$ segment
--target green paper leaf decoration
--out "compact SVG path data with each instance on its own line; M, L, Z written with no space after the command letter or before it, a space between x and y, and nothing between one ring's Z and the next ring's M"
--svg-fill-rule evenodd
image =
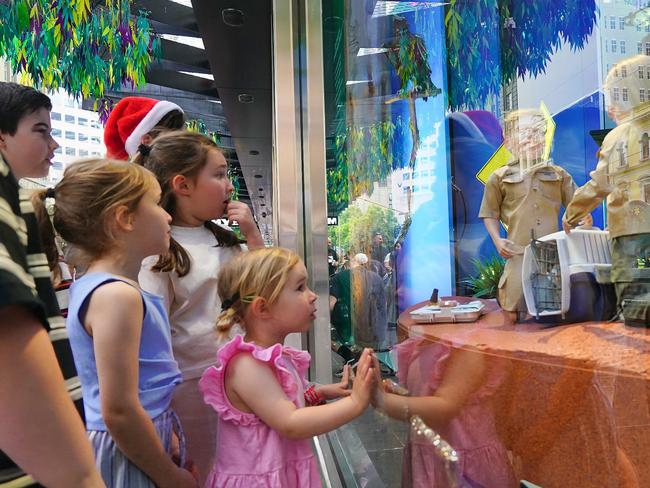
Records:
M394 169L404 167L404 161L396 160L393 147L396 132L403 134L409 130L409 122L399 117L394 122L390 120L378 122L368 126L348 126L335 137L334 148L336 163L335 167L328 169L327 174L328 206L334 211L341 210L351 202L363 194L371 196L374 189L374 184L388 177Z
M452 110L483 109L490 100L499 93L501 87L519 78L534 77L544 73L552 55L565 43L574 51L583 48L597 23L598 9L596 0L449 0L445 18L449 71L449 105Z
M213 140L213 142L219 146L221 146L221 138L219 134L213 131L209 130L207 126L203 120L199 119L192 119L186 121L185 125L187 130L193 132L197 132L206 136Z
M131 8L133 0L103 0L93 2L92 7L89 0L15 0L0 4L0 54L7 59L14 74L18 74L22 83L50 90L63 89L72 96L102 98L107 90L119 90L124 84L136 89L145 83L145 75L149 67L161 54L160 38L155 34L145 12L141 11L134 13Z

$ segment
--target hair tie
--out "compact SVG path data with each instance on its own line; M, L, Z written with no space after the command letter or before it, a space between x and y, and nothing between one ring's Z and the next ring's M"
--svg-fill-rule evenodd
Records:
M239 294L238 292L229 299L227 299L222 302L221 311L223 312L232 307L236 301L237 302L239 299Z
M55 198L55 188L51 187L46 189L45 196L47 198Z
M151 146L149 146L145 144L141 144L138 146L138 150L142 156L147 156L150 154L151 150Z

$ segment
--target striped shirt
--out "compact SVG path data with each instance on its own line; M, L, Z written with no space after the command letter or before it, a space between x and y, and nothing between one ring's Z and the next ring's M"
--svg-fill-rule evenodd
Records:
M29 198L29 191L20 188L9 167L0 156L0 308L13 305L21 305L28 308L47 330L64 377L68 393L82 416L83 408L81 397L81 387L76 371L68 339L64 321L60 314L56 296L52 284L50 271L46 257L42 250L42 245L33 208ZM0 487L3 481L3 473L14 472L17 467L0 451Z

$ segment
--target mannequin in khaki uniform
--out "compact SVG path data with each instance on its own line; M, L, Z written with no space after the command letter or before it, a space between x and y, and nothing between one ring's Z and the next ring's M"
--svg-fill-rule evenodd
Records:
M516 159L505 166L498 169L488 178L479 214L500 255L507 260L499 285L498 299L501 307L510 313L513 320L517 318L517 312L527 312L522 288L521 269L524 247L531 242L531 230L536 238L558 231L559 206L569 204L576 187L571 176L562 168L542 159L546 126L542 114L536 110L521 110L509 114L505 121L506 129L505 144ZM500 237L499 219L507 226L508 232L507 240Z
M607 76L604 88L610 116L618 125L605 137L599 155L599 161L595 170L590 173L591 179L577 191L567 207L563 220L563 228L568 233L578 220L602 203L603 199L607 197L607 224L612 242L612 280L615 284L619 306L624 298L650 292L650 286L647 281L648 269L639 269L637 259L650 256L650 98L645 97L650 91L650 72L643 75L650 65L650 56L638 55L620 62ZM641 91L645 95L640 98Z

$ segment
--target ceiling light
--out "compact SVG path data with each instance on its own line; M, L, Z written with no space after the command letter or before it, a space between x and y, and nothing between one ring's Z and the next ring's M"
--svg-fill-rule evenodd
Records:
M197 77L209 80L214 81L214 77L212 74L206 73L193 72L185 71L179 71L179 74L180 73Z
M161 38L177 43L182 44L204 50L203 40L199 37L184 36L169 34L160 34Z
M241 10L233 8L228 8L223 10L222 11L222 18L224 23L229 26L234 27L241 27L244 23L244 14Z
M222 104L222 101L220 100L208 100L208 102L218 104Z
M240 93L238 96L238 101L241 103L245 104L249 104L254 102L254 96L250 94L246 93Z
M372 80L348 80L347 82L346 80L346 85L351 86L349 85L364 84L371 84L372 82Z
M378 0L373 10L372 18L401 14L413 11L433 8L443 6L449 4L449 2L421 2L391 1L386 1Z
M186 7L193 8L191 1L192 0L169 0L172 1L174 3L185 6Z
M358 57L363 56L376 54L385 53L389 51L389 49L387 48L359 48L357 55Z

